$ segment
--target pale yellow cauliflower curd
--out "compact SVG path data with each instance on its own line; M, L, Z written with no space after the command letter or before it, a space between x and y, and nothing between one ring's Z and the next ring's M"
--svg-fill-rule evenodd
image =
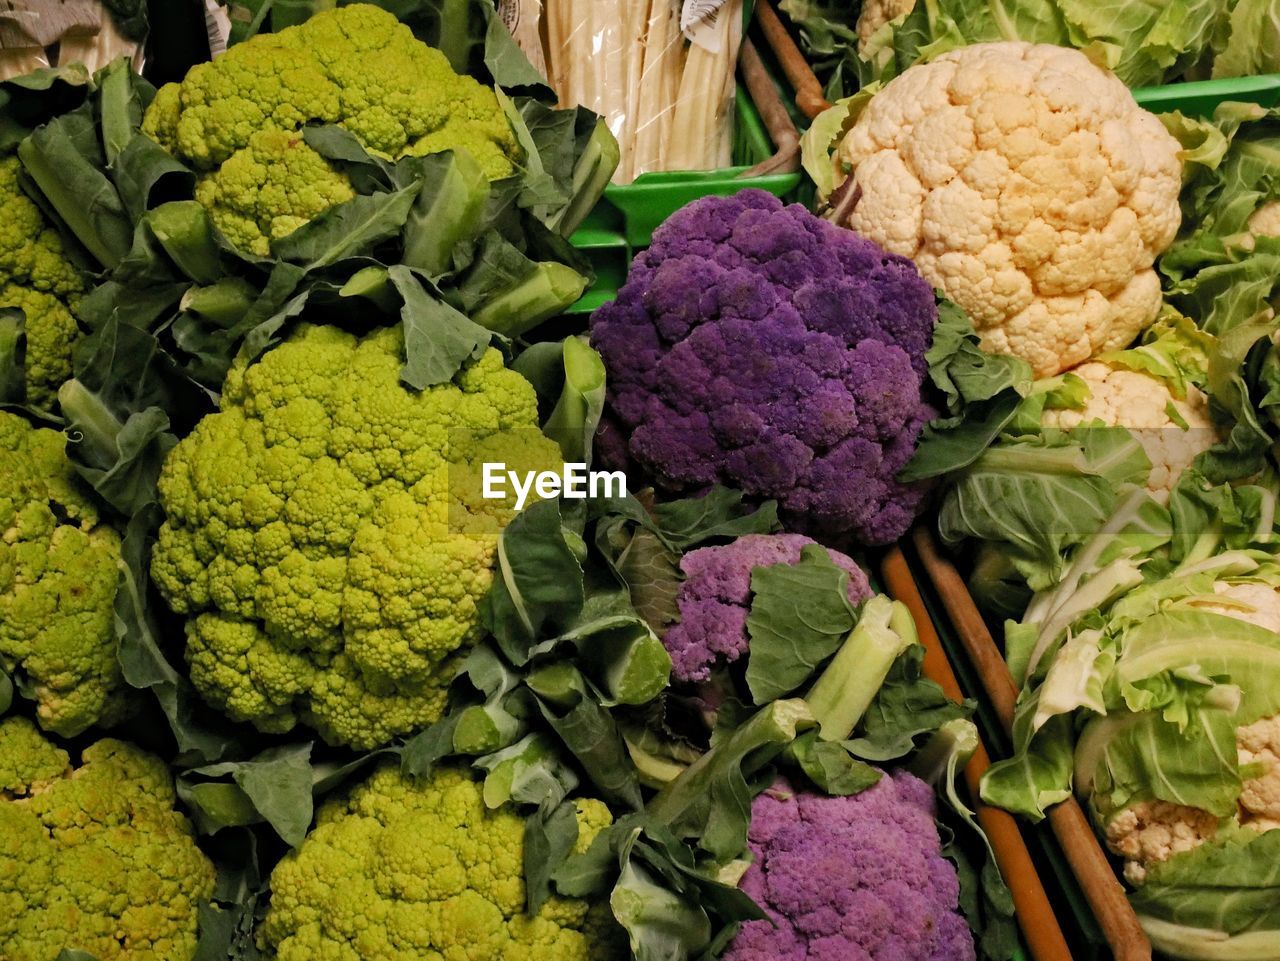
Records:
M1180 147L1155 116L1139 108L1124 84L1077 51L1050 45L1003 42L972 45L908 69L874 96L835 153L837 181L853 175L861 194L848 225L893 252L913 258L923 275L971 315L987 349L1026 358L1038 376L1054 375L1105 351L1125 347L1155 319L1162 298L1153 260L1173 240L1179 225Z
M1272 237L1280 236L1280 201L1271 201L1260 206L1250 217L1248 221L1248 229L1253 236Z
M872 36L881 28L892 21L909 13L914 9L915 0L868 0L863 5L856 24L859 53L865 57Z
M1046 410L1041 419L1045 427L1074 428L1093 423L1128 429L1143 447L1152 465L1147 485L1154 497L1162 503L1166 503L1183 470L1220 439L1211 417L1206 395L1193 385L1189 385L1185 399L1177 398L1161 380L1141 372L1111 366L1101 362L1089 362L1072 371L1089 385L1090 396L1084 408Z
M1212 840L1218 831L1218 819L1204 810L1160 801L1139 802L1118 815L1105 828L1109 848L1126 859L1124 877L1135 885L1145 880L1149 866ZM1254 768L1242 784L1236 820L1243 826L1261 832L1280 828L1280 716L1270 716L1238 728L1236 735L1238 763ZM1280 592L1263 583L1219 581L1213 587L1222 603L1201 603L1196 608L1226 615L1280 634Z

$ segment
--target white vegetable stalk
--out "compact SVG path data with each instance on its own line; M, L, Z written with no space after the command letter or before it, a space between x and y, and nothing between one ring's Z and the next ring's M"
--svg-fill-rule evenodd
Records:
M691 44L681 30L681 13L689 7L680 0L541 0L546 30L547 76L565 106L581 105L600 113L619 142L621 158L615 182L628 182L640 174L662 170L699 170L727 166L732 162L732 112L737 58L742 39L743 0L714 0L714 13L690 29Z
M690 45L672 120L672 134L664 162L668 169L699 170L730 166L732 158L732 109L735 87L735 68L742 39L743 0L728 0L716 12L706 43L695 42Z
M685 43L679 27L680 12L678 6L670 0L652 0L644 43L643 63L636 117L631 173L635 175L666 169L666 147L672 132L672 113L679 94L680 81L685 59Z

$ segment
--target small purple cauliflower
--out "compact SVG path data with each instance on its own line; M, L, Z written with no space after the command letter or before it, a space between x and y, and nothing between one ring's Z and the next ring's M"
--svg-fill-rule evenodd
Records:
M933 790L917 777L902 772L884 775L874 787L850 798L798 793L783 779L757 798L753 805L750 844L755 860L744 877L742 887L769 915L770 921L747 922L722 961L975 961L975 944L966 920L958 912L959 884L954 866L942 856Z
M685 555L680 566L685 578L676 601L681 619L666 632L663 641L672 659L674 679L699 683L709 679L713 668L735 662L749 651L747 623L751 599L751 573L756 567L799 562L803 547L814 542L807 536L795 534L761 534L744 536L726 545L697 549ZM848 593L850 603L857 604L873 595L865 574L852 559L836 551L827 550L833 563L850 574Z
M937 313L933 291L908 260L757 189L724 198L704 198L675 213L654 235L652 246L637 258L617 299L594 312L590 333L606 364L614 429L602 439L601 455L620 467L623 456L667 491L693 492L717 483L742 490L754 499L778 499L787 525L836 542L889 543L904 534L920 508L925 489L898 483L895 477L911 457L923 425L935 414L920 393Z

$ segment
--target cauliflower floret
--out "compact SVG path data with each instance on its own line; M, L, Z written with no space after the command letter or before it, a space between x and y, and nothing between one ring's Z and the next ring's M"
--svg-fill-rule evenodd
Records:
M1121 810L1106 826L1106 840L1113 851L1126 859L1125 876L1134 885L1142 884L1152 863L1163 861L1215 838L1220 820L1207 811L1161 801L1146 801ZM1244 780L1238 801L1238 823L1260 833L1280 828L1280 716L1270 716L1240 727L1236 733L1237 757L1241 767L1254 766L1253 776ZM1197 602L1195 610L1222 614L1280 634L1280 596L1274 588L1264 583L1220 581L1214 584L1214 592L1223 603Z
M862 6L856 25L859 41L858 45L860 55L865 56L870 39L880 28L894 20L911 12L915 5L915 0L867 0Z
M65 736L74 736L94 724L110 725L121 719L129 707L117 658L113 606L118 584L121 544L117 532L100 523L95 507L82 490L65 452L66 438L61 432L34 428L17 415L0 412L0 666L21 676L36 703L40 726Z
M742 889L763 908L769 919L747 922L724 955L725 961L803 961L807 959L918 959L922 961L972 961L977 956L973 936L959 908L960 887L955 868L942 853L936 818L936 799L930 785L904 772L883 775L872 788L850 797L830 797L798 791L781 779L753 801L749 840L754 860L742 879Z
M1157 800L1138 803L1124 809L1107 823L1105 833L1107 842L1112 851L1125 858L1124 875L1131 884L1140 885L1146 877L1150 864L1163 861L1213 839L1218 829L1218 819L1208 812L1195 808Z
M361 340L336 328L305 325L255 363L233 367L224 385L220 412L203 419L167 458L158 485L165 518L151 564L154 581L173 609L187 616L187 655L192 682L211 704L268 732L287 732L301 717L331 742L368 749L439 719L458 659L481 634L479 608L491 584L498 534L515 512L506 501L483 500L476 475L485 461L505 461L511 471L553 470L560 466L559 448L539 431L535 390L491 349L444 384L417 393L400 383L404 342L401 328L384 329Z
M314 832L276 867L271 879L273 897L261 933L279 961L313 961L320 958L359 961L506 959L510 961L619 961L628 955L621 928L610 920L607 905L552 897L534 917L524 913L523 819L510 809L488 810L479 785L459 770L440 768L426 782L412 782L394 765L385 765L346 797L332 800L321 809ZM575 850L581 852L612 821L607 808L596 800L576 801L579 832Z
M674 679L687 682L706 682L714 670L733 663L749 652L747 620L750 611L752 571L761 566L799 563L804 546L815 542L803 535L782 533L769 535L748 535L722 546L700 548L684 555L679 566L684 577L677 599L679 618L663 636L663 642L672 658ZM849 573L848 600L855 606L873 595L865 574L852 559L837 551L828 551L833 564Z
M1256 236L1273 237L1280 236L1280 201L1271 201L1260 206L1250 217L1248 221L1248 226L1250 233Z
M904 71L872 99L834 155L837 182L852 175L861 193L848 225L895 253L914 258L923 275L970 314L987 350L1026 358L1038 376L1054 375L1102 352L1126 346L1155 319L1161 303L1160 283L1151 265L1174 238L1180 221L1181 168L1178 143L1153 115L1139 109L1124 84L1076 51L1049 45L1002 41L965 47Z
M1214 445L1220 439L1209 413L1208 397L1194 385L1188 385L1186 399L1177 398L1162 380L1144 373L1091 361L1071 371L1086 383L1091 395L1083 408L1047 409L1042 416L1043 426L1068 429L1099 422L1106 426L1127 428L1142 445L1152 465L1147 485L1157 499L1166 503L1183 470L1201 453Z
M468 151L491 180L511 175L520 149L493 90L454 72L445 55L421 42L393 14L370 4L350 4L312 16L305 23L235 45L215 61L195 66L180 83L163 87L145 114L142 131L201 173L196 198L209 209L213 221L232 242L259 255L268 255L271 241L289 234L318 214L354 195L349 178L302 140L302 129L309 123L338 124L352 133L369 152L382 157L419 156L451 149Z
M20 961L55 961L70 944L102 961L150 961L192 958L196 949L199 904L213 896L216 878L214 867L197 846L186 818L174 809L177 794L164 762L118 740L101 740L84 749L79 767L72 771L66 753L46 742L26 719L11 718L0 723L0 957Z
M610 413L600 446L601 460L618 467L643 469L664 491L692 493L717 483L740 489L753 499L776 499L789 529L819 534L828 543L888 544L903 535L924 505L926 486L896 480L914 453L923 425L936 416L920 390L938 314L933 290L909 261L761 190L749 189L728 197L706 197L679 210L654 233L652 245L637 257L617 298L591 315L591 338L607 369Z
M25 368L26 400L34 407L51 411L56 405L57 389L72 376L72 354L81 333L72 312L85 288L84 276L66 256L60 235L49 224L37 205L23 193L18 181L20 164L16 155L0 159L0 307L22 310L26 340Z

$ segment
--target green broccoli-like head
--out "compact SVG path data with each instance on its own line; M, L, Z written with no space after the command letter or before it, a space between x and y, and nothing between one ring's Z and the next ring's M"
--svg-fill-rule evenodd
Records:
M66 754L44 740L28 720L12 717L0 723L0 957L13 961L54 961L64 948L78 948L103 961L150 961L191 958L196 948L198 903L213 896L215 868L196 846L188 820L174 809L175 788L163 762L126 743L107 738L83 750L80 767L72 771Z
M535 916L524 914L523 818L509 809L488 810L479 785L457 769L443 768L421 783L406 778L395 765L386 765L346 797L329 802L320 811L317 826L300 848L278 864L271 878L272 902L262 930L278 961L403 961L620 961L628 956L625 939L606 905L552 897ZM580 853L612 821L606 806L596 800L577 801Z
M318 14L299 26L255 37L235 46L217 60L194 67L181 82L163 87L144 116L143 131L202 174L196 196L231 242L258 255L268 255L271 241L286 235L330 207L355 195L348 178L304 142L301 128L310 123L341 124L372 153L391 159L456 149L468 151L491 180L511 175L520 148L493 90L453 71L445 55L421 42L388 11L366 4L351 4Z
M168 456L158 486L166 515L151 563L155 582L174 610L187 615L187 654L192 681L209 703L270 733L290 730L301 716L330 742L367 749L439 719L458 660L481 634L477 608L491 585L498 534L513 514L507 502L483 499L478 464L501 460L514 470L556 470L561 464L558 447L537 430L536 393L492 348L446 383L417 393L400 383L404 337L397 326L360 339L334 328L305 325L253 365L233 367L224 386L221 411L206 418Z
M57 431L33 428L20 416L0 412L0 666L18 675L20 687L36 701L41 727L69 737L95 724L111 725L121 719L129 705L116 654L113 607L118 585L121 542L117 533L100 522L96 508L81 488L65 451L66 436Z
M85 288L84 276L66 256L60 236L19 185L20 162L16 156L0 158L0 308L21 309L25 319L26 348L24 364L28 403L40 409L54 409L58 387L72 376L72 353L81 333L71 312Z

